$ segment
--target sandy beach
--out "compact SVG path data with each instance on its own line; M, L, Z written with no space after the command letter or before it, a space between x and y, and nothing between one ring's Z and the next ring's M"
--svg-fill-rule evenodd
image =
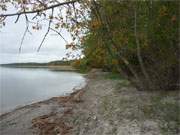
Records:
M162 135L166 134L171 135L179 135L179 102L180 100L178 91L170 92L163 92L159 91L157 92L139 91L132 87L127 80L121 79L110 79L107 77L107 73L97 70L93 70L86 76L87 80L87 85L83 88L74 92L68 96L58 97L54 97L48 100L36 103L23 107L17 109L13 111L0 116L0 131L1 135ZM153 110L155 106L156 111Z

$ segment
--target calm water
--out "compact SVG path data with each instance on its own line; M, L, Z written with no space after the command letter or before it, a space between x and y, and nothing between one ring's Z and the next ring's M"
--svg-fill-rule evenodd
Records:
M17 107L29 104L35 102L47 99L51 97L63 95L72 92L73 87L81 87L86 84L85 83L85 79L81 74L72 72L63 72L51 71L47 69L43 69L17 68L0 68L0 114L11 110Z

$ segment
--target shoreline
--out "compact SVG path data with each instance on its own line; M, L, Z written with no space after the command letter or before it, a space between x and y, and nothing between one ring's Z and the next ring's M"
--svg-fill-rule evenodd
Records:
M19 110L34 107L32 106L36 106L43 103L47 103L55 100L58 98L71 96L72 95L78 91L83 89L85 88L87 84L87 80L86 75L82 75L85 79L85 85L81 86L79 87L81 88L76 88L80 86L74 86L76 87L72 88L72 92L66 93L63 95L50 97L50 98L40 101L35 101L31 103L25 105L19 106L16 107L8 111L1 114L0 112L0 121L1 119L1 118L11 114L12 113Z
M46 101L51 99L55 97L64 96L70 95L72 93L78 89L83 88L86 84L86 74L78 73L80 72L72 71L73 72L67 70L65 70L69 72L67 72L69 74L71 75L71 73L74 74L79 74L79 77L80 75L83 81L81 82L77 82L77 85L76 83L72 86L68 87L70 88L64 88L68 90L66 91L65 91L62 89L64 92L59 91L61 92L58 93L57 91L56 96L54 93L52 96L48 95L43 97L44 96L40 97L35 99L37 100L32 99L28 100L30 102L22 102L24 101L20 102L23 104L16 104L16 101L15 104L9 104L13 106L8 107L10 106L4 106L7 104L2 104L2 106L0 108L1 109L3 110L0 110L0 119L2 114L3 116L8 113L11 113L13 111L25 108L28 106L33 106L31 105L38 104L40 102ZM63 74L62 70L55 70L55 68L51 68L53 67L50 68L54 71L57 71L57 73L60 72L60 73L62 72ZM7 97L3 97L6 99L10 98L10 96L5 96ZM44 71L51 72L49 67L48 70L46 70ZM9 67L3 67L5 68L1 70L3 70ZM11 67L9 68L15 69L17 68ZM62 86L57 85L57 88ZM13 89L15 88L11 87L12 90L15 90ZM67 81L69 81L68 79L67 77ZM12 97L13 98L14 98L13 94ZM55 82L57 80L56 78ZM56 83L59 84L59 82ZM57 68L56 65L55 67ZM38 67L37 69L39 69ZM66 72L64 72L65 74ZM30 88L32 88L31 86ZM34 88L36 88L35 86ZM4 103L6 103L5 101ZM26 87L25 88L26 90Z
M52 112L51 111L56 108L58 108L61 110L57 112L59 112L62 114L67 112L69 110L68 107L66 109L66 103L70 102L73 103L77 103L81 102L81 97L84 92L85 87L86 89L87 84L83 86L83 87L79 89L74 89L73 87L73 91L70 93L66 94L62 96L52 97L46 100L41 101L37 102L31 104L16 108L11 111L1 114L0 117L0 132L4 133L1 131L4 126L2 124L4 123L1 121L8 119L8 118L13 116L14 117L18 119L19 115L23 112L27 113L25 112L28 110L32 111L33 109L40 108L39 110L41 110L42 106L46 105L45 109L47 109L44 115L44 112L41 112L35 111L35 113L40 113L36 116L34 116L29 120L27 121L30 123L25 122L25 124L28 124L28 128L23 131L18 131L23 127L19 126L18 125L18 129L12 130L14 131L9 130L3 134L7 135L5 134L12 135L21 135L25 134L32 135L41 133L40 132L39 130L38 132L31 129L33 127L35 128L34 124L32 124L35 119L45 115L46 113L50 113L52 116ZM7 120L7 121L11 123L11 120ZM13 117L12 121L14 121L14 119ZM22 119L19 120L23 121ZM30 111L29 115L31 113ZM12 125L10 124L9 124L7 125ZM6 126L6 123L5 124Z
M0 130L3 135L22 135L26 134L31 135L107 135L147 135L151 134L156 135L162 135L167 134L177 135L180 133L178 117L179 115L178 107L179 109L180 98L178 95L179 91L168 91L170 92L155 91L151 92L147 91L138 91L125 80L123 79L108 79L108 74L98 70L94 70L86 75L87 81L86 86L81 89L75 91L68 96L53 97L51 99L36 103L14 111L1 117L0 118Z
M75 71L73 72L79 71L71 66L67 65L42 65L44 66L38 65L2 65L4 66L1 65L0 67L5 68L37 68L37 69L41 68L48 69L54 71L67 71L71 72L72 70L72 72Z

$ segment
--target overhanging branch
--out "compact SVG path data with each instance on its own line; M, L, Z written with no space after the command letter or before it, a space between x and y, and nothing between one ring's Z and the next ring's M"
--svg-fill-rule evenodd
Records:
M63 5L72 4L81 0L71 0L73 1L64 2L53 5L45 8L35 10L31 11L25 11L16 13L4 14L0 14L0 17L17 16L19 16L23 14L31 14L40 12L55 8Z
M61 33L56 30L52 28L49 28L56 33L64 40L67 45L68 43L68 41L63 37Z
M40 44L37 50L37 52L39 52L47 36L49 32L51 27L52 19L49 20L48 28L43 38L43 39ZM54 8L52 8L52 14L51 15L53 19Z

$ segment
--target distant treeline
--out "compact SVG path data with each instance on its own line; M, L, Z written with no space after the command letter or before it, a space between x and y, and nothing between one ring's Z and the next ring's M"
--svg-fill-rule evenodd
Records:
M14 67L21 66L54 66L67 65L71 65L71 64L74 60L65 61L59 60L55 61L53 61L46 63L38 63L34 62L22 63L14 63L4 64L0 64L0 66L9 66L13 67L14 65Z

